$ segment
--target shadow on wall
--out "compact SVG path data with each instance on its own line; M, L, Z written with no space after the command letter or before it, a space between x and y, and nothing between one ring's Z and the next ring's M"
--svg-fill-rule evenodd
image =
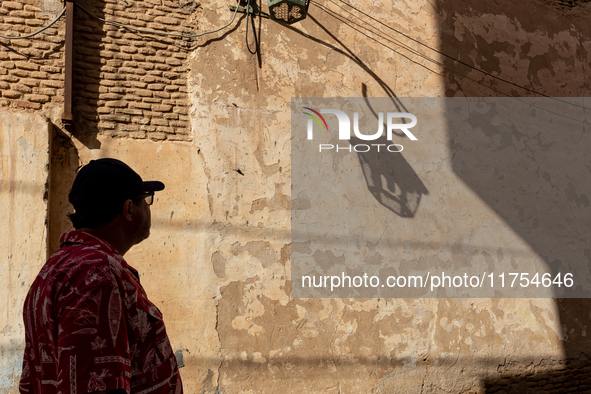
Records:
M332 39L338 46L318 38L311 34L306 33L300 30L295 27L286 25L285 28L290 30L337 53L346 57L353 61L373 79L377 82L387 96L396 101L396 95L393 89L356 54L333 33L328 28L312 15L308 14L308 19L312 20L319 29L311 33L322 36L322 32ZM363 84L362 89L365 95L367 89L365 84ZM325 12L328 11L324 8L320 8ZM332 16L334 14L327 13Z
M368 152L358 152L358 156L368 189L379 203L400 217L414 217L423 195L428 194L428 190L402 154L391 155L370 151ZM308 14L308 18L313 21L319 29L317 33L322 32L330 37L338 46L303 32L292 26L284 27L306 38L348 58L354 62L372 78L381 88L386 96L392 100L393 107L405 112L406 110L391 87L352 50L312 14ZM343 23L367 36L357 25L318 3L313 3L326 15L339 22ZM368 97L367 85L362 83L361 92L369 108L377 120L379 115L373 110ZM365 142L357 138L351 138L350 145L361 144ZM386 144L386 138L383 137L371 143ZM399 52L383 43L380 44L399 54Z
M562 370L551 373L544 373L534 374L527 376L508 376L497 379L485 379L484 384L486 394L521 393L552 393L573 392L574 387L577 393L586 393L591 392L591 366L587 365L573 364L568 363Z
M428 190L401 152L393 155L375 150L365 152L359 152L358 156L364 177L369 191L379 203L400 217L410 218L414 217L418 209L422 196L429 194ZM367 85L362 83L362 95L369 109L377 120L379 118L378 114L374 109L368 96ZM397 97L390 97L394 108L400 112L409 112ZM372 143L386 146L391 145L384 135ZM365 143L354 136L351 141L352 145ZM403 132L397 131L392 132L399 137L406 137ZM388 93L389 86L383 90ZM385 131L387 127L384 123L383 127ZM396 146L390 149L396 150Z
M428 194L428 190L408 162L401 153L393 154L385 152L386 146L391 145L385 136L370 142L374 144L383 144L382 151L372 150L365 152L357 152L361 168L369 191L379 203L400 217L411 218L415 216L421 200L422 196ZM364 144L368 142L356 138L351 138L351 145Z
M581 151L591 143L585 133L586 126L574 130L568 135L550 135L533 131L527 135L513 130L501 130L467 133L448 127L453 171L522 237L551 267L554 274L558 273L562 262L579 261L583 264L589 264L591 257L587 227L590 211L588 195L591 191L588 185L589 168ZM481 70L548 96L559 97L571 96L582 97L589 95L589 86L582 76L589 72L590 55L585 49L591 40L591 29L588 23L589 6L571 2L572 9L564 6L565 2L528 1L519 4L505 0L497 2L480 2L439 0L438 5L443 19L441 27L441 51ZM591 390L588 374L590 367L591 342L586 336L586 327L591 326L591 299L557 299L560 321L565 334L564 347L566 367L557 373L520 376L523 371L500 371L507 373L483 380L487 393L564 392L568 391L587 392ZM531 91L514 86L446 59L446 96L532 96ZM472 77L478 84L458 73Z
M71 222L67 216L67 214L74 211L68 200L68 195L76 175L79 164L78 152L68 136L63 133L54 125L50 143L50 174L48 212L48 242L47 257L51 256L59 247L59 238L62 233L73 229Z
M98 111L99 102L102 62L108 60L101 57L101 44L107 38L106 33L103 29L104 25L102 22L92 19L78 7L75 10L74 20L73 83L72 105L75 121L72 135L90 149L99 149L101 145L97 138L99 132L98 127L99 116ZM97 1L91 2L83 1L79 3L101 18L105 18L105 1Z

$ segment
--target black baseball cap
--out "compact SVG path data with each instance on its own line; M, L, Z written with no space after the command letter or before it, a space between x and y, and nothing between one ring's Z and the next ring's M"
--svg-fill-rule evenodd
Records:
M94 204L110 204L121 203L130 198L132 198L147 192L161 191L166 187L161 181L143 181L139 174L138 174L126 164L119 160L111 158L102 158L104 159L93 160L80 169L75 179L69 194L69 200L77 211L87 208L91 208Z

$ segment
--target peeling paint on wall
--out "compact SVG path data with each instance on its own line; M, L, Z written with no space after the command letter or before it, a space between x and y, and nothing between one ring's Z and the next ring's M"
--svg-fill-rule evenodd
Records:
M32 280L45 261L47 245L47 200L46 191L48 179L49 140L50 126L46 119L40 115L6 112L0 112L0 205L4 208L0 210L0 279L4 289L0 292L0 370L0 391L12 393L18 384L21 370L24 345L24 334L22 316L22 305Z

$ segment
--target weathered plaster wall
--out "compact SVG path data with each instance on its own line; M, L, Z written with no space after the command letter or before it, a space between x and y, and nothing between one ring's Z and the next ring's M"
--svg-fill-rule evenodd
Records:
M76 167L96 157L113 156L125 160L146 178L162 179L167 185L153 206L153 235L125 257L140 270L146 291L164 313L174 350L185 366L181 370L187 393L255 393L301 391L322 393L395 392L442 392L495 391L485 383L515 373L542 376L559 371L565 363L569 341L574 341L584 351L588 345L584 311L550 300L477 299L473 300L423 299L318 300L290 298L290 100L292 96L406 96L485 95L473 81L455 79L441 56L383 26L379 21L463 60L470 53L499 65L487 70L514 78L526 65L542 61L547 71L539 70L515 82L540 88L554 76L574 76L561 81L575 87L572 94L587 94L584 70L591 34L581 27L571 31L569 15L556 11L552 28L542 24L527 28L513 17L526 14L533 21L548 10L511 11L509 19L502 17L503 12L473 14L468 6L461 12L448 6L419 1L349 1L365 15L337 1L312 2L308 19L289 27L266 20L256 20L261 46L260 56L249 55L244 43L246 20L240 14L235 28L200 40L187 60L190 142L144 141L103 135L65 134L60 131L57 140L72 139L55 146L51 176L64 184L51 186L52 198L64 198ZM545 51L526 51L526 44L510 51L519 62L488 52L496 36L512 29L532 48L552 37L570 42L577 54L570 63ZM1 299L10 301L6 321L0 321L0 330L11 330L13 355L22 349L20 306L37 267L30 267L22 290L15 283L0 292ZM226 0L204 2L199 31L219 27L231 18ZM51 203L50 244L68 225L63 216L68 208ZM16 393L15 367L0 374L3 392ZM1 229L21 236L34 233L5 224ZM497 87L500 82L480 77L477 81ZM546 93L555 94L562 85L558 83ZM518 229L513 229L515 239L522 237ZM7 263L12 273L19 265ZM476 38L470 45L469 30ZM578 11L587 16L586 5Z
M588 22L591 9L589 2L533 1L518 4L511 2L483 2L441 1L437 3L441 28L441 49L465 63L503 79L498 80L446 58L444 79L446 96L474 96L505 95L518 96L589 97L590 28ZM500 191L501 178L496 178L485 185L469 170L476 165L487 167L495 159L488 154L490 145L473 135L461 142L461 133L449 130L450 145L458 148L452 164L458 176L527 242L534 251L548 262L578 260L587 265L587 236L578 236L586 232L585 218L589 215L586 192L582 191L588 179L584 155L573 154L568 144L586 134L575 131L557 139L550 147L546 142L557 136L540 133L535 140L518 140L518 135L504 140L508 149L513 152L511 161L495 167L497 174L510 174L512 181L522 185L511 196L512 204L501 203L509 196ZM591 325L590 300L557 300L559 321L566 336L562 346L565 358L575 363L589 364L587 356L591 347L585 328ZM529 377L485 378L485 386L489 392L500 383L519 385L533 382ZM546 239L555 238L557 233L569 239L561 248L549 248ZM552 157L563 154L570 155L570 159L554 163ZM555 192L537 192L535 185L552 188ZM565 227L548 224L563 220L570 223ZM540 217L542 226L536 226L535 217ZM568 213L573 208L580 213L572 216ZM492 135L491 141L497 140L501 135ZM547 381L551 381L557 376L550 374ZM520 85L528 89L512 85L505 81Z
M444 81L447 96L504 96L532 96L575 97L588 96L590 91L588 75L590 71L591 29L587 22L591 7L588 2L581 2L574 8L566 9L550 4L559 2L528 0L519 4L506 1L491 2L448 1L442 0L437 2L438 20L441 25L441 50L464 63L465 65L445 58L446 70ZM466 64L505 80L496 79L468 67ZM512 85L506 81L524 87L528 90Z
M563 338L556 308L551 300L367 300L289 300L289 287L282 279L289 274L288 265L282 270L282 253L290 244L284 240L288 211L282 203L290 170L283 159L288 147L288 105L290 96L417 96L443 95L442 80L435 74L414 62L423 62L438 71L437 66L417 57L406 59L394 53L393 33L358 13L362 20L357 20L341 8L327 1L328 10L314 4L307 20L291 28L263 23L261 36L263 60L260 68L255 57L249 57L240 43L241 37L230 36L196 51L190 83L194 111L192 115L195 140L202 150L207 173L211 213L223 241L207 252L217 273L224 267L217 314L221 365L219 372L212 371L205 383L216 382L227 392L261 392L297 389L312 392L365 392L378 388L386 392L419 390L459 392L483 388L481 379L508 370L540 369L561 359ZM440 14L428 4L402 3L394 9L384 3L353 3L365 12L436 47ZM263 236L258 243L246 240L234 229L238 226L250 226L249 235L258 230L259 221L265 229L273 229L273 238ZM367 27L367 22L383 29L382 36L373 41L361 33L371 34L354 23ZM238 256L241 266L253 267L233 276L227 268L229 260L234 266ZM223 66L217 71L210 69L215 62ZM346 19L334 18L332 10Z
M254 258L257 268L231 280L226 269L219 306L218 325L222 361L218 383L229 392L261 392L296 389L312 392L368 392L375 388L385 392L457 392L495 389L486 383L506 373L539 373L561 368L567 334L579 344L584 344L585 326L560 320L560 312L552 300L287 300L282 285L264 277L278 278L273 266L281 261L281 252L286 247L280 225L269 244L273 253L261 250L261 244L250 244L236 236L232 223L256 226L262 217L267 228L286 219L287 211L280 203L288 170L281 153L287 151L287 108L290 96L443 96L449 93L451 84L437 75L443 68L398 47L395 38L441 63L444 58L378 24L373 17L434 47L440 49L450 22L460 18L445 9L418 2L386 3L349 2L367 14L362 14L338 3L312 4L310 18L291 28L262 23L262 64L239 49L241 37L232 36L196 51L190 83L192 97L195 141L201 147L209 176L208 186L214 220L224 224L219 229L223 241L208 253L215 268L225 265L238 254L249 267ZM566 67L560 60L546 57L547 68L557 75L566 72L580 77L580 86L585 87L584 73ZM525 35L532 45L544 40L549 28L542 24L537 31ZM485 30L490 35L523 29L518 22ZM473 25L483 26L501 17L491 15L473 15ZM579 39L580 65L585 63L588 34ZM458 210L480 205L480 196L473 195L471 201L458 202ZM489 53L488 42L470 46L471 51ZM215 78L211 67L215 60L224 66ZM498 87L500 82L479 76L477 80ZM556 28L561 25L564 15L554 15ZM445 186L435 182L429 186L435 192ZM482 211L469 212L477 223ZM561 27L566 37L570 24ZM519 240L522 235L513 229L513 236ZM465 57L452 50L451 56ZM425 251L415 250L417 257Z
M46 260L47 238L46 224L47 216L47 197L49 138L50 126L45 118L39 115L8 112L0 112L0 208L0 282L2 286L0 293L0 392L14 392L22 366L22 350L24 346L24 336L22 318L22 305L32 279Z

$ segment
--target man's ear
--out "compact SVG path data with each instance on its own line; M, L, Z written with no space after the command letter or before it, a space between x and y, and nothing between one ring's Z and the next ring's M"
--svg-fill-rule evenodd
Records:
M128 221L132 221L133 217L133 202L130 198L124 202L122 213L124 218Z

